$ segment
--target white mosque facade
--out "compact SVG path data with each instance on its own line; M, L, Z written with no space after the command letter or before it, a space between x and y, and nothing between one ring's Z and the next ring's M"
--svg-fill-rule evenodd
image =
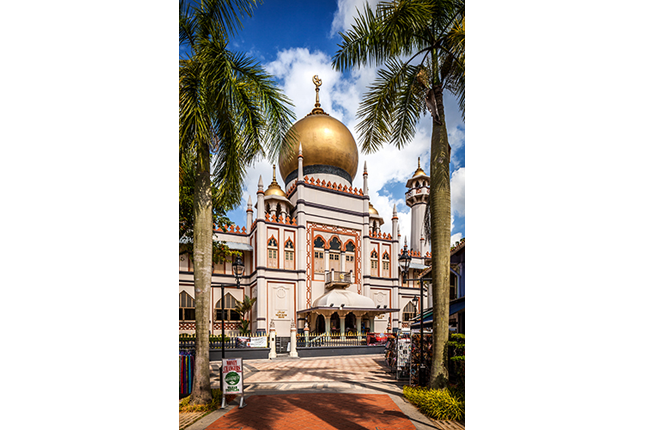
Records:
M230 335L239 333L240 316L232 309L247 296L257 298L250 316L252 333L267 333L273 322L277 336L289 336L292 320L300 332L307 326L312 333L387 332L405 328L416 313L414 298L419 296L419 285L413 281L402 283L398 262L402 247L398 229L396 206L392 208L392 232L381 231L384 220L370 202L367 165L363 166L362 188L352 186L358 167L358 150L354 139L347 127L321 110L317 95L315 109L295 124L299 146L291 156L281 156L278 165L284 188L277 182L275 165L272 182L265 188L260 177L255 200L248 200L246 226L214 227L214 238L227 244L230 249L241 253L245 269L237 288L230 260L213 266L210 297L210 333L221 333L221 285L226 284L224 295L224 330ZM429 245L422 234L423 218L429 199L429 176L419 166L407 182L406 204L411 207L411 233L409 251L413 258L408 279L418 278L429 258ZM179 254L180 333L194 333L194 291L192 262L187 254ZM431 297L426 299L426 308L431 305Z

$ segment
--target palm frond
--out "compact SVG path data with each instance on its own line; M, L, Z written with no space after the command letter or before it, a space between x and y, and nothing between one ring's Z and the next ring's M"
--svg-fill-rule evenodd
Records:
M420 85L417 78L419 71L423 69L423 65L411 66L403 63L402 70L402 84L399 89L393 114L394 122L392 129L393 133L390 142L398 148L402 148L413 139L416 130L416 126L424 109L425 88Z

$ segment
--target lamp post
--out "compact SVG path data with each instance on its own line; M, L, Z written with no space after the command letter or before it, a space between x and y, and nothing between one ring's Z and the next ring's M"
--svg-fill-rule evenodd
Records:
M225 358L225 312L224 308L225 304L224 302L225 286L237 286L239 289L240 283L240 277L244 271L244 264L242 259L240 255L236 255L235 259L232 265L236 281L236 284L221 284L221 349L222 365L220 368L220 388L223 392L223 382L222 377L223 365L223 361Z
M420 355L419 378L419 385L423 386L425 381L423 379L425 369L424 360L423 338L424 334L423 327L423 304L424 282L432 279L430 278L407 279L410 263L412 259L407 250L407 235L404 239L404 247L399 258L399 264L403 277L402 282L406 282L409 280L416 281L420 281L419 293L420 292L419 298L420 302ZM416 311L416 297L413 301L415 302L415 313Z

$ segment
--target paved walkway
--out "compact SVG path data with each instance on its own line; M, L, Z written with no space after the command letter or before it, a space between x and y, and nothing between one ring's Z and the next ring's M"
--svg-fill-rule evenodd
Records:
M244 360L244 374L245 408L239 409L239 397L225 408L210 413L185 429L188 430L262 430L317 429L366 430L424 429L461 430L464 426L456 422L430 420L402 397L402 388L406 381L396 381L394 376L385 365L383 355L377 355L297 359L279 358L275 360ZM218 362L211 362L211 384L213 388L219 387ZM180 415L180 428L197 418Z

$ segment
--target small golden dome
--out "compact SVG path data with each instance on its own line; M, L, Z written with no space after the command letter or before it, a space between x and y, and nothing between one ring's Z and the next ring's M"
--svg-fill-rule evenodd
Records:
M275 163L273 166L273 179L272 181L265 192L265 196L275 195L279 196L286 197L286 194L285 194L276 180L276 172Z
M371 203L369 203L369 213L370 215L374 215L379 216L379 214L377 210L375 209Z
M420 157L418 157L418 168L413 176L414 177L421 175L426 175L423 169L421 168L420 163Z
M347 173L353 181L357 171L358 161L358 150L354 138L348 128L342 123L323 111L318 100L318 93L321 82L316 76L314 80L316 87L316 101L315 108L305 117L296 122L292 127L295 132L295 139L301 143L303 159L303 167L320 165L336 167ZM278 163L282 177L286 184L289 175L298 169L298 149L295 145L293 149L289 154L281 152Z

